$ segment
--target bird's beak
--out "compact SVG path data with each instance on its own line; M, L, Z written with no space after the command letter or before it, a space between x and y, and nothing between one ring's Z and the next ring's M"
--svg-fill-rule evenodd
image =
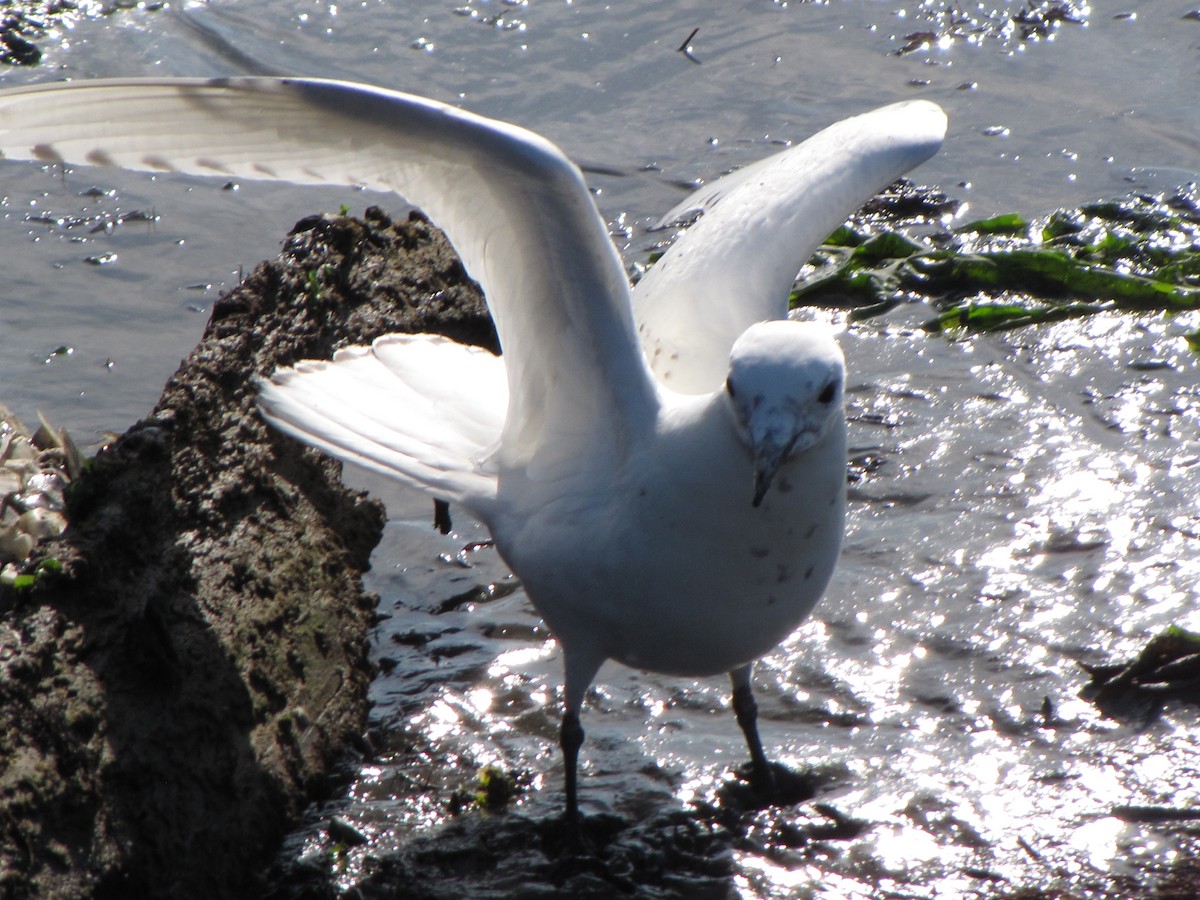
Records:
M776 474L784 462L792 453L800 435L794 434L786 436L773 432L765 436L757 445L757 449L754 455L754 488L753 507L759 507L771 485Z

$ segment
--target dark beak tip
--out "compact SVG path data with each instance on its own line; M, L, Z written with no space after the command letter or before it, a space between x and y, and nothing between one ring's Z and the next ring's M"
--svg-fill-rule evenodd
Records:
M755 508L761 507L760 506L768 491L770 484L770 480L759 477L755 477L755 490L751 505Z

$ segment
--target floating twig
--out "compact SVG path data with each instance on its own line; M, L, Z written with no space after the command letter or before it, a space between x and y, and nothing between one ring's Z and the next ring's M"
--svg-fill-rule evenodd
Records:
M692 62L698 65L702 63L696 58L693 54L691 43L700 30L697 26L691 32L677 50Z

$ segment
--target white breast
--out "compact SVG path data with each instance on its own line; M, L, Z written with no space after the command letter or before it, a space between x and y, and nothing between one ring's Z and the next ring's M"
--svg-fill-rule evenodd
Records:
M844 422L808 451L789 461L761 507L752 507L753 481L750 457L722 417L698 406L688 412L697 430L669 428L639 470L589 496L542 510L532 510L516 540L499 549L522 576L531 599L564 645L600 645L605 656L638 668L691 677L725 672L767 653L801 623L823 593L836 563L844 526L846 441Z

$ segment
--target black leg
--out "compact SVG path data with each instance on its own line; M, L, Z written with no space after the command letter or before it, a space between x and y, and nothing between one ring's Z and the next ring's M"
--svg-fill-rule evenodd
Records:
M563 716L560 737L560 743L564 756L566 803L566 820L572 824L577 823L579 819L578 803L577 772L579 751L585 735L577 712L568 710Z
M748 665L730 672L733 689L732 703L737 721L743 733L750 752L752 782L756 788L770 792L774 787L774 775L764 752L757 728L757 705L753 695L750 679L752 666Z
M563 708L560 736L560 743L564 759L567 837L570 842L580 844L580 815L578 803L578 757L585 735L580 722L580 713L586 692L604 660L603 656L594 655L594 648L585 648L582 653L575 644L568 644L560 634L559 638L563 646L565 669Z
M452 530L452 526L450 514L450 504L444 500L434 499L434 526L441 534L449 534Z

